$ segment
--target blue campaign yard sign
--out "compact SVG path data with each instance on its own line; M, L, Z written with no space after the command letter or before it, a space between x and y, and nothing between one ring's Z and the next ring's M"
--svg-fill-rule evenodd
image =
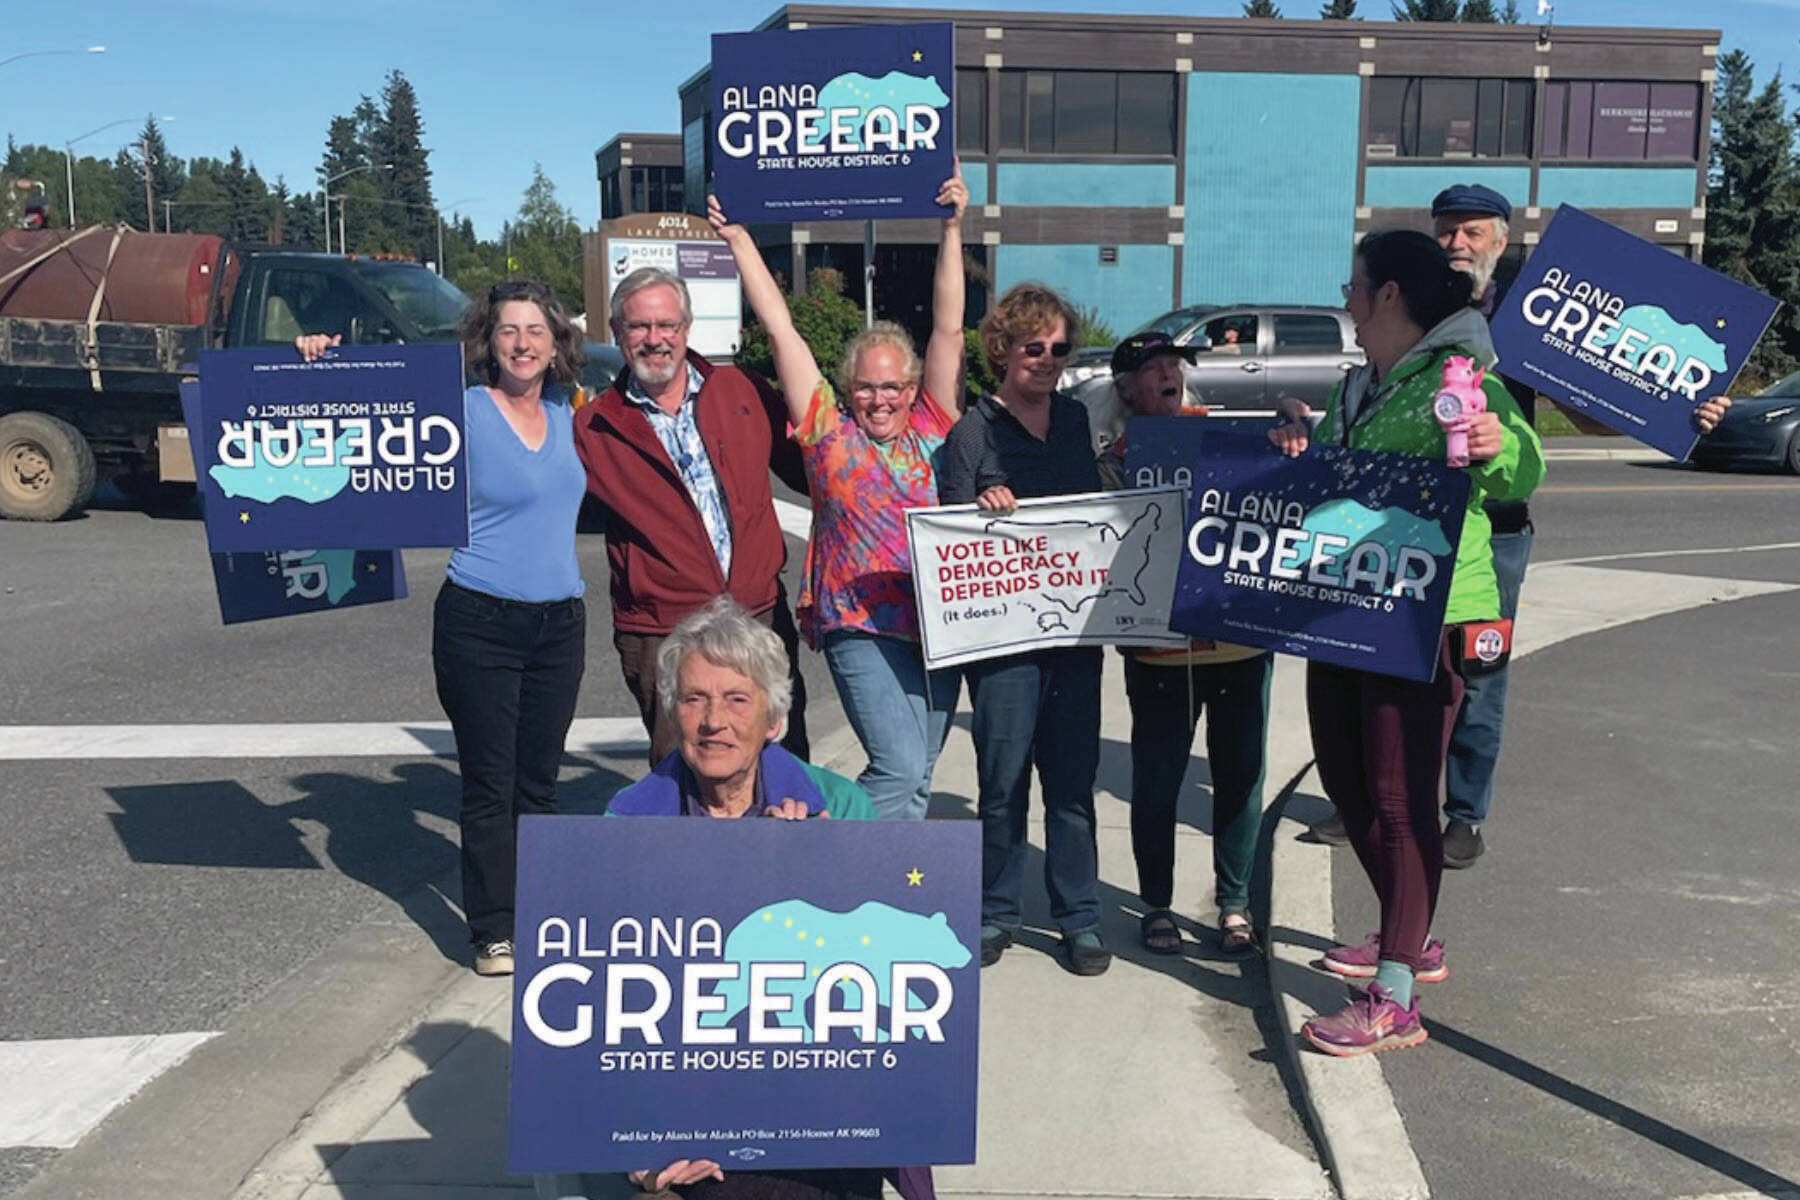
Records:
M978 1060L980 846L975 823L565 816L527 816L520 821L509 1167L514 1173L659 1169L679 1159L710 1159L732 1170L914 1166L974 1162Z
M940 185L954 173L954 26L948 22L717 34L712 36L712 186L730 220L741 223L941 217L949 211L933 202Z
M1192 635L1273 650L1353 668L1423 681L1432 679L1471 482L1466 472L1414 456L1314 444L1296 460L1279 453L1264 436L1184 430L1177 419L1166 436L1187 438L1191 490L1186 535L1170 625Z
M210 554L223 624L233 624L403 599L408 595L402 555L394 550L299 550ZM192 438L200 426L200 384L186 379L180 385L182 410Z
M453 344L337 348L308 364L290 346L201 352L200 420L191 435L210 548L221 553L327 546L357 549L467 545L468 493L461 351Z
M1548 396L1676 458L1684 460L1699 437L1691 416L1698 403L1727 391L1780 306L1773 298L1619 229L1579 209L1562 205L1494 313L1491 330L1502 372Z
M402 558L398 551L334 549L251 552L211 555L223 623L230 624L327 611L406 598L408 594Z

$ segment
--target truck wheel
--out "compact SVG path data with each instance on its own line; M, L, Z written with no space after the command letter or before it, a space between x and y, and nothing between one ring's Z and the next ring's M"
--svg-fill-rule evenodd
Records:
M37 412L15 412L0 418L0 516L16 520L53 521L81 510L92 497L96 481L96 464L90 447L76 428L57 418Z

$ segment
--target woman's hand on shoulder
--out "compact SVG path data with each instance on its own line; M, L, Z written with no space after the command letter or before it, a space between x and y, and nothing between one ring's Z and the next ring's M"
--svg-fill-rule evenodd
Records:
M337 334L309 334L296 337L295 346L305 361L311 362L322 356L327 349L339 346L342 341L342 336Z

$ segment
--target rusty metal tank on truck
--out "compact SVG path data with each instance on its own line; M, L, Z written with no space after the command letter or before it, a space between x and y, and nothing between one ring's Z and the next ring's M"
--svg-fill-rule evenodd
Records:
M339 333L346 345L452 340L468 299L424 265L408 261L291 251L278 246L236 246L212 235L142 233L98 225L76 230L9 230L0 235L0 517L49 521L80 511L101 479L112 478L130 494L194 480L193 462L179 405L179 383L193 375L201 348L288 345L301 333Z

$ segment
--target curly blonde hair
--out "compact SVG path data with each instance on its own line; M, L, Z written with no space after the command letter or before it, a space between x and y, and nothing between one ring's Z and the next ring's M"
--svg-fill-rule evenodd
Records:
M1012 347L1050 330L1059 318L1064 320L1067 338L1074 340L1080 324L1080 316L1069 302L1056 291L1040 283L1022 282L1007 290L983 318L979 328L981 347L989 365L997 371L1001 369Z
M918 383L922 374L922 363L911 337L903 327L892 321L880 320L852 337L846 344L840 366L838 383L841 397L847 399L854 380L856 363L861 354L875 346L889 346L900 354L904 363L904 382Z

